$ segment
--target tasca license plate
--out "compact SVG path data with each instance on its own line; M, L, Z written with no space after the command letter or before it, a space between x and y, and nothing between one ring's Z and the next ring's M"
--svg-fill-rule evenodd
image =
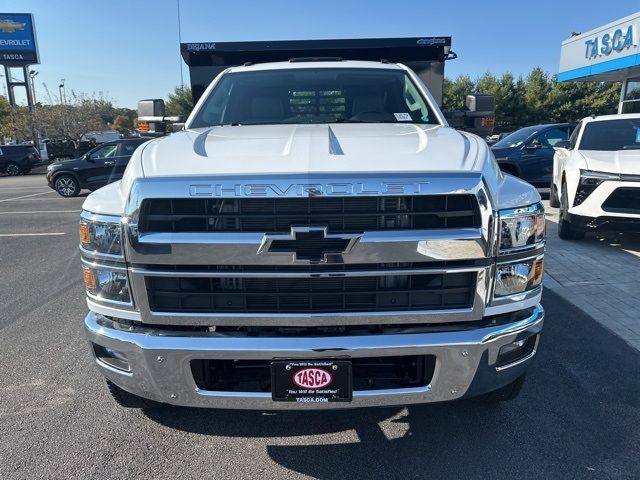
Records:
M352 383L351 362L347 361L276 361L271 364L272 390L272 400L277 401L284 401L302 403L348 402L352 400Z

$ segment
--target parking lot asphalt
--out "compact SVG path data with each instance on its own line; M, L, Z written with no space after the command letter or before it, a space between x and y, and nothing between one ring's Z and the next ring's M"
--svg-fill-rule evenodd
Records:
M547 314L540 350L519 398L508 404L489 406L469 401L402 408L321 412L269 413L167 408L147 412L124 410L113 402L91 361L81 325L86 312L77 249L77 221L83 198L63 199L45 186L42 174L14 178L0 177L0 433L0 479L45 478L310 478L333 479L356 478L588 478L636 478L640 477L640 353L555 292L547 289L543 301Z

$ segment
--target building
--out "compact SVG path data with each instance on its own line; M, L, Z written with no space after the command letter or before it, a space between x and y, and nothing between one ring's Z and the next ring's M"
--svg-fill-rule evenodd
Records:
M558 77L558 81L619 81L623 82L618 113L640 113L640 47L639 43L640 27L640 11L629 16L584 33L574 35L562 43Z

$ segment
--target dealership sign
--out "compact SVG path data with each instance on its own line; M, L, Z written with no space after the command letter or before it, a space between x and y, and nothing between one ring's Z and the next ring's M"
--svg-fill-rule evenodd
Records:
M635 14L587 32L573 36L562 43L558 80L563 81L580 79L607 80L621 80L625 78L625 71L640 65L640 48L639 44L640 28L640 12Z
M0 64L9 65L29 65L39 63L38 53L33 15L29 14L5 13L0 13Z

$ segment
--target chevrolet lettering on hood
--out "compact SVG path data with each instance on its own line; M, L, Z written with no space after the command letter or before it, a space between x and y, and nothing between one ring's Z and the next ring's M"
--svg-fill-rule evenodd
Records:
M423 193L428 181L418 182L347 182L322 184L318 183L311 184L293 183L284 185L271 183L250 183L246 184L236 183L224 183L192 184L189 188L189 195L193 197L261 197L274 196L289 197L294 196L305 197L324 196L381 195L406 195Z

